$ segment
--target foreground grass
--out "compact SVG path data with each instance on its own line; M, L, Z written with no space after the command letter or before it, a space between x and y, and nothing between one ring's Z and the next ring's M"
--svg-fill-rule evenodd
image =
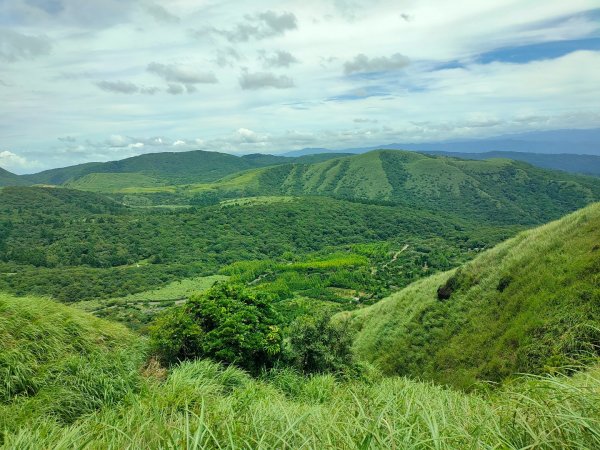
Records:
M488 396L467 394L401 378L389 378L368 382L341 382L329 375L305 378L288 371L273 372L260 381L254 380L239 370L204 361L182 364L164 381L148 381L143 394L128 396L119 407L106 408L74 424L65 426L46 418L31 421L5 435L4 448L85 448L94 449L117 448L239 448L290 449L359 448L472 449L489 448L517 449L532 448L564 449L598 448L600 444L600 371L592 370L573 379L557 377L524 380Z

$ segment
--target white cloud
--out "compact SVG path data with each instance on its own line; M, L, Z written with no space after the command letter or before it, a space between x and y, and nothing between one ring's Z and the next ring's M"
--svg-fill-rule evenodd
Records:
M268 72L262 72L250 73L246 71L242 73L239 79L239 84L243 90L254 90L267 88L286 89L294 87L294 83L292 79L285 75L278 75Z
M25 170L35 168L39 166L39 163L36 161L31 161L24 157L7 150L3 150L5 151L0 151L0 167L10 171L14 171L20 173Z
M0 44L0 59L12 61L3 65L0 86L0 131L3 146L31 161L39 161L45 167L94 160L113 159L143 152L172 150L178 140L177 150L200 148L225 151L283 151L304 146L340 148L398 141L461 138L539 129L600 126L599 52L585 51L518 64L504 62L478 63L480 54L505 47L598 36L599 24L589 12L598 8L597 0L501 0L490 2L470 0L420 2L385 0L304 0L249 2L123 0L0 1L4 44ZM34 38L35 44L17 45L21 36ZM189 30L206 30L199 40ZM72 135L77 141L57 140Z
M345 63L344 66L344 72L348 75L355 73L381 72L398 70L407 67L410 63L409 59L399 53L397 53L389 57L383 56L370 58L363 54L356 55L354 59Z

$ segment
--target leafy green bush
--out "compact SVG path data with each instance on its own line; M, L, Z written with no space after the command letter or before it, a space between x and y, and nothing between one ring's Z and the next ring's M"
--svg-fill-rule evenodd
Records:
M289 346L287 358L291 365L299 371L306 374L323 373L330 372L348 375L358 370L354 362L351 349L352 345L352 337L347 327L343 324L333 324L327 315L321 315L316 318L312 316L304 316L297 319L290 328Z
M237 285L219 283L207 291L190 299L185 305L173 309L157 319L150 329L152 344L157 355L164 363L171 364L180 361L198 358L208 358L228 364L235 364L254 373L265 367L271 366L282 350L282 333L279 327L281 317L273 310L270 299L264 294L252 292Z

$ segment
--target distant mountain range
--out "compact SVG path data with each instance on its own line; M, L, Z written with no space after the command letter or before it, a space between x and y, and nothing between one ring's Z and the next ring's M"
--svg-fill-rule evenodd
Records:
M571 130L556 130L505 135L482 139L449 140L443 141L419 143L410 142L400 143L394 143L365 147L331 150L324 148L310 148L284 153L284 156L300 156L318 153L362 153L377 149L399 149L417 151L453 152L465 153L510 152L519 152L549 154L580 154L600 156L600 128L595 129Z
M39 184L52 185L70 185L74 188L96 190L97 185L104 185L103 192L130 186L150 188L158 186L200 183L210 183L240 172L271 166L295 164L312 164L354 154L360 154L375 150L406 150L472 160L483 160L498 158L522 161L538 167L588 175L600 176L600 129L585 130L560 130L520 134L487 139L425 143L397 143L369 147L332 150L324 148L308 148L280 155L254 154L239 156L223 153L207 151L170 152L145 154L117 161L88 163L62 168L52 169L29 175L17 175L0 168L0 186L10 186Z

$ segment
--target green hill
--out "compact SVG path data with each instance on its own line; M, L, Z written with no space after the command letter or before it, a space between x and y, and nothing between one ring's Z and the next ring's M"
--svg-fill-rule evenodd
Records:
M195 199L263 195L320 195L415 207L455 214L462 217L495 222L536 224L557 218L600 198L600 179L537 168L522 162L499 159L472 161L393 150L386 150L339 158L312 164L291 164L274 166L232 175L216 183L188 187Z
M176 153L150 153L121 160L102 163L91 163L46 171L26 177L29 182L39 184L62 184L76 180L90 174L129 174L134 173L146 176L161 184L178 184L213 181L232 173L272 163L270 159L256 158L242 158L228 154L203 151L192 151Z
M141 155L121 160L102 163L88 163L62 168L48 170L35 174L20 177L15 175L11 183L34 184L67 185L74 188L104 192L111 192L129 187L145 188L158 186L213 182L231 174L250 169L294 162L309 163L325 160L340 156L331 154L312 155L296 158L259 154L246 155L239 157L230 154L198 150L197 151L153 153ZM3 176L0 172L0 184Z
M28 184L27 181L23 180L21 176L12 173L0 167L0 186L19 186Z
M373 306L346 315L356 329L355 351L361 358L377 363L386 373L407 375L467 387L478 381L499 381L516 373L539 373L556 370L565 365L578 364L588 356L597 354L600 337L598 322L600 315L600 204L596 203L553 223L522 233L490 250L456 270L436 275L417 282Z

